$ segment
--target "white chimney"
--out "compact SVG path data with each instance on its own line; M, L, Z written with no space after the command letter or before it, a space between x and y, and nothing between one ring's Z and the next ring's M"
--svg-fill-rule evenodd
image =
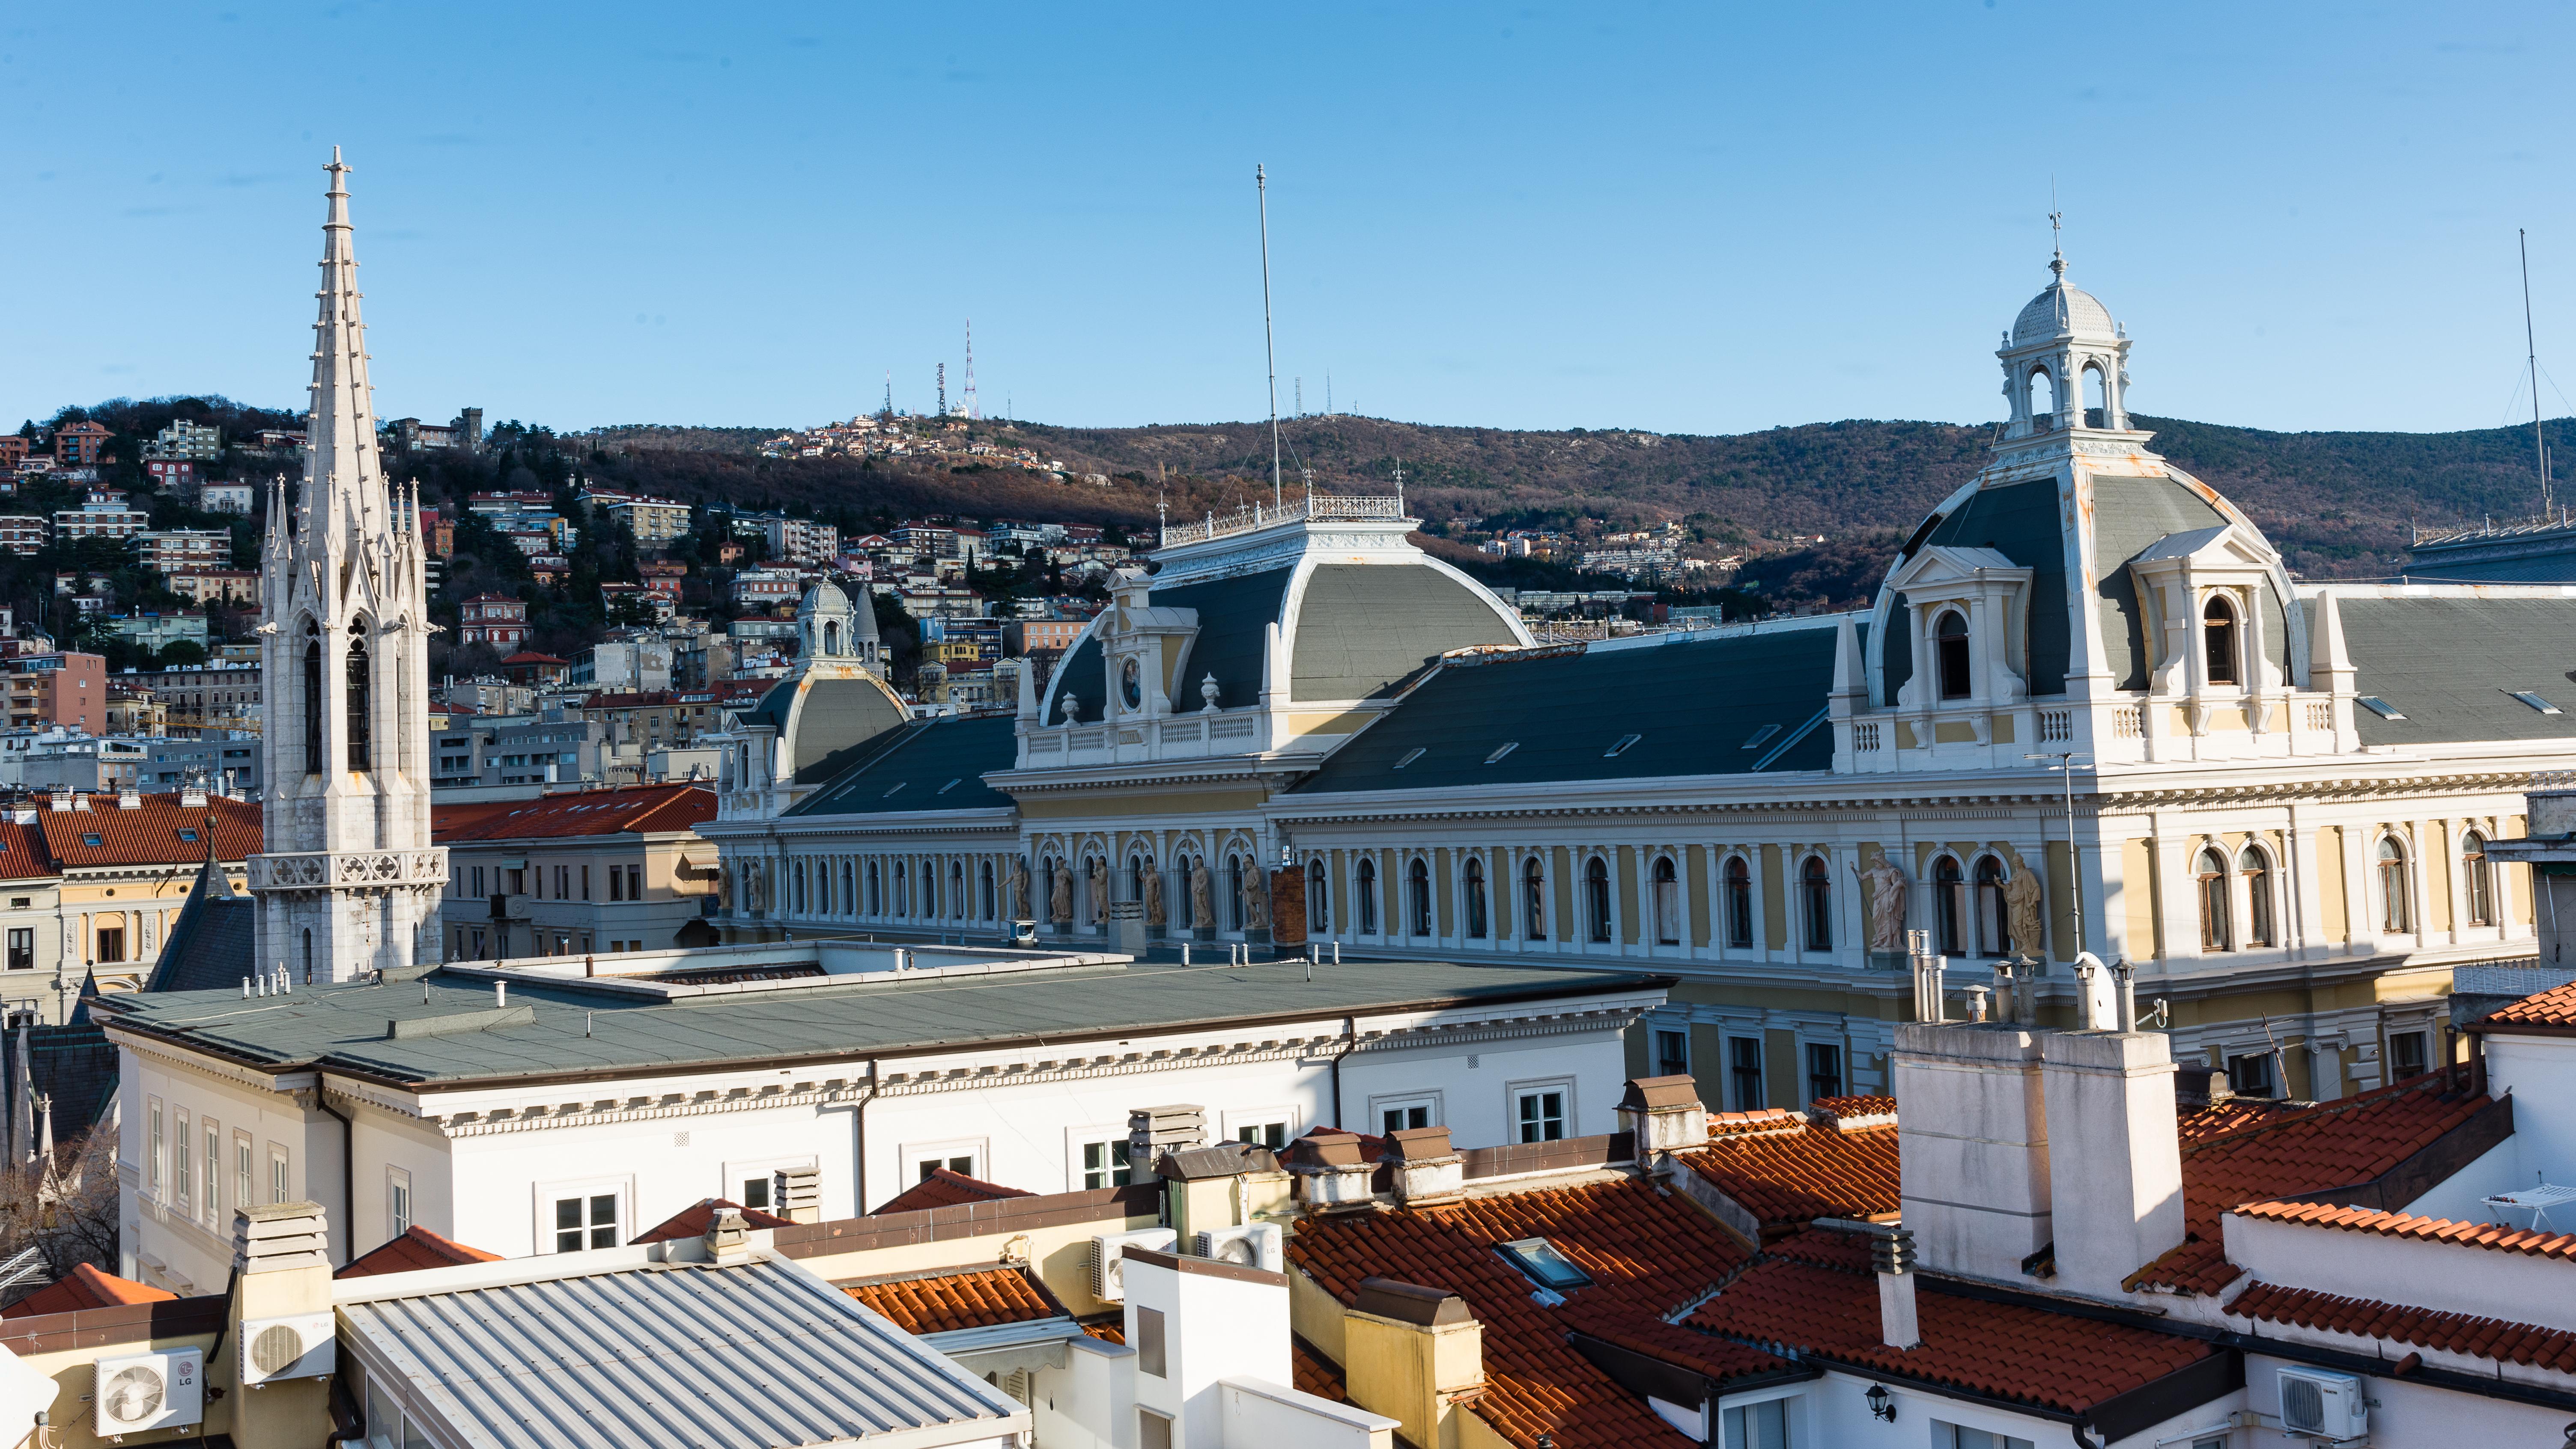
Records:
M2161 1033L2049 1032L2041 1040L2048 1141L2056 1145L2049 1162L2054 1183L2056 1288L2112 1300L2126 1296L2121 1280L2184 1241L2185 1229L2176 1118L2175 1071L2168 1038Z
M1920 1346L1912 1234L1904 1228L1890 1226L1874 1237L1871 1256L1879 1285L1883 1344L1904 1352Z
M2040 1031L2011 1023L1898 1024L1892 1061L1894 1094L1900 1102L1900 1197L1903 1220L1915 1236L1924 1266L1937 1271L2025 1285L2024 1269L2052 1239L2049 1118L2042 1093Z

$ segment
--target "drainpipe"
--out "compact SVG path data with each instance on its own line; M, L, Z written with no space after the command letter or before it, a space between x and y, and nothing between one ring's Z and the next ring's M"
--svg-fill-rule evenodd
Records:
M318 1082L312 1090L314 1106L341 1123L343 1130L343 1209L341 1219L347 1245L347 1255L343 1263L356 1260L356 1226L354 1220L354 1128L350 1118L327 1104L322 1087Z
M868 1094L860 1100L854 1112L854 1124L856 1141L855 1164L856 1191L854 1215L865 1216L868 1210L866 1206L867 1174L865 1111L879 1092L877 1059L871 1058L868 1063Z
M1357 1046L1355 1016L1345 1016L1345 1043L1332 1059L1330 1071L1335 1125L1349 1130L1343 1122L1343 1104L1341 1073L1342 1060Z

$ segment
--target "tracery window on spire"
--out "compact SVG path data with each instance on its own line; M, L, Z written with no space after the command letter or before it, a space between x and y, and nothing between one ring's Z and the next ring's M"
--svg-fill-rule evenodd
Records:
M318 628L308 621L302 672L303 745L305 773L318 775L324 769L323 725L322 648Z
M370 677L368 652L362 639L353 637L347 657L345 690L347 769L354 772L369 770L371 735L369 684Z

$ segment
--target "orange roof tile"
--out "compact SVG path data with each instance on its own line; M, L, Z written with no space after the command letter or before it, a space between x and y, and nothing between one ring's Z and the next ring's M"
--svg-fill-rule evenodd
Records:
M1799 1124L1793 1130L1713 1135L1709 1146L1675 1155L1770 1229L1825 1216L1860 1217L1899 1211L1899 1133L1892 1124L1843 1130Z
M845 1291L853 1298L887 1317L907 1333L922 1334L1029 1321L1062 1315L1063 1310L1027 1273L1014 1267L945 1273L870 1284L845 1285Z
M567 793L511 803L501 810L472 809L470 814L441 804L433 807L433 840L440 845L538 838L572 838L627 833L692 831L697 824L715 818L717 807L713 790L686 783Z
M500 1261L501 1256L456 1242L416 1225L401 1235L354 1260L333 1274L334 1278L353 1278L480 1262Z
M1638 1178L1476 1197L1447 1206L1306 1220L1288 1244L1290 1262L1345 1304L1355 1301L1362 1278L1382 1276L1457 1293L1483 1325L1488 1387L1473 1411L1522 1449L1548 1433L1560 1449L1688 1443L1634 1395L1621 1388L1565 1341L1572 1329L1671 1358L1660 1317L1708 1291L1745 1260L1742 1249L1698 1209ZM1495 1243L1543 1235L1594 1280L1553 1309L1533 1301L1533 1284L1495 1251ZM1781 1360L1740 1346L1707 1341L1688 1344L1719 1374L1780 1368Z
M0 879L12 880L37 879L60 874L45 848L42 832L34 826L18 824L10 820L0 818Z
M934 1169L920 1181L874 1210L871 1216L1035 1195L1027 1191L974 1178L943 1167Z
M1300 1391L1336 1402L1348 1402L1346 1380L1341 1368L1303 1339L1291 1335L1293 1387Z
M2204 1135L2182 1148L2186 1241L2127 1279L2129 1288L2160 1287L2195 1293L2215 1293L2242 1272L2224 1259L2219 1221L2237 1205L2370 1183L2486 1108L2490 1099L2447 1090L2455 1080L2449 1072L2437 1072L2360 1095L2261 1118L2250 1125Z
M1867 1094L1814 1098L1806 1110L1811 1120L1847 1121L1857 1118L1893 1118L1899 1109L1895 1098L1885 1095Z
M2570 983L2514 1002L2469 1024L2469 1029L2510 1028L2514 1026L2576 1029L2576 983Z
M2206 1105L2177 1112L2177 1134L2184 1146L2304 1110L2295 1103L2276 1099L2250 1098L2226 1098Z
M2235 1216L2455 1245L2565 1261L2576 1261L2576 1234L2546 1233L2495 1224L2427 1217L2362 1208L2298 1202L2259 1202L2234 1207Z
M1083 1323L1082 1328L1087 1335L1108 1343L1123 1345L1125 1341L1123 1333L1123 1317L1111 1317Z
M635 1245L703 1237L713 1222L718 1208L733 1208L741 1213L746 1227L754 1229L771 1229L793 1225L790 1220L719 1198L709 1198L685 1208L670 1218L630 1240Z
M87 796L89 810L54 811L48 802L39 802L33 830L42 834L47 854L60 869L158 864L196 865L205 859L204 827L210 815L215 821L215 848L222 861L239 861L264 849L261 806L211 794L203 806L181 808L178 793L140 795L135 809L120 809L116 793Z
M1867 1252L1857 1236L1811 1230L1768 1252L1684 1320L1691 1327L1741 1340L1798 1347L1805 1356L1942 1385L2064 1413L2080 1413L2214 1353L2209 1343L2130 1325L2076 1318L2028 1304L1975 1299L1938 1291L1935 1279L1919 1280L1916 1303L1921 1344L1911 1350L1892 1349L1882 1342L1878 1286L1865 1262L1827 1263ZM1824 1236L1845 1239L1840 1245L1813 1243Z
M91 1264L80 1264L61 1279L0 1310L0 1320L123 1305L142 1304L176 1299L177 1295L105 1273Z
M2576 1333L2535 1325L2352 1298L2258 1282L2244 1290L2223 1310L2231 1316L2329 1331L2576 1374Z

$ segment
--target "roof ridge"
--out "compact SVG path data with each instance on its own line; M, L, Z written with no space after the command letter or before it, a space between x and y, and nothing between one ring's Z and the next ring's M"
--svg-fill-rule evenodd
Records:
M2208 1148L2299 1125L2322 1120L2414 1093L2431 1091L2445 1078L2453 1075L2453 1069L2445 1067L2402 1082L2348 1097L2315 1103L2306 1108L2202 1138L2184 1147L2182 1155L2187 1159ZM2471 1100L2492 1100L2483 1096Z

